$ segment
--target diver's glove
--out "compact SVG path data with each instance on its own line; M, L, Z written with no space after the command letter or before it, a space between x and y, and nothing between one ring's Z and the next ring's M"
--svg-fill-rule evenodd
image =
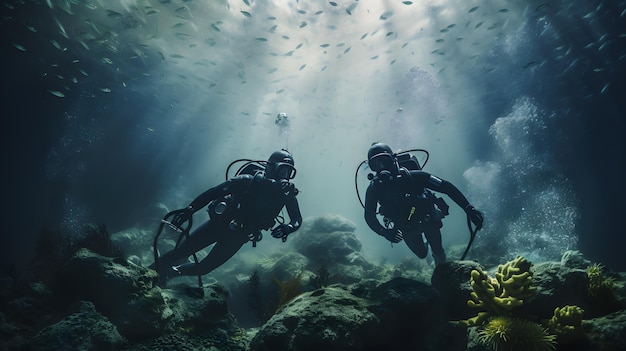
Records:
M394 229L386 229L382 235L383 236L388 240L393 243L398 243L402 241L403 239L402 233L398 230Z
M286 180L281 180L280 183L281 190L283 191L284 195L294 195L294 196L298 195L299 191L295 186L294 184Z
M190 206L186 208L181 210L177 213L176 214L171 221L171 224L178 228L182 228L182 225L186 222L190 220L195 212L192 206Z
M484 217L482 213L476 209L471 205L467 205L465 208L465 211L468 216L473 224L476 225L476 230L478 230L482 228Z
M293 232L294 230L293 226L290 224L281 224L271 230L271 234L274 238L278 238L282 239L282 243L286 241L289 234Z

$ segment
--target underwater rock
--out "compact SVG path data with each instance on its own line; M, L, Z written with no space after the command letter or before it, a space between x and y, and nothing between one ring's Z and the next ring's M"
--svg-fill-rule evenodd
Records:
M588 350L617 351L626 350L626 310L622 310L606 316L596 318L588 320L583 320L583 330L584 330L590 346Z
M431 278L431 284L439 293L448 316L452 320L466 319L475 316L476 311L470 308L467 304L470 294L473 290L470 284L470 275L472 270L484 270L481 265L473 261L454 261L441 264L436 267Z
M360 241L353 232L340 231L324 232L310 231L294 237L292 243L293 247L299 252L308 258L312 264L325 264L329 265L333 263L348 264L353 260L350 257L351 254L360 252L362 245Z
M125 341L116 328L108 319L96 311L94 306L91 302L85 301L80 301L80 311L69 316L58 322L43 329L39 332L30 340L29 345L30 349L34 351L61 350L115 350L125 343Z
M374 342L378 332L379 323L377 317L368 310L368 301L352 295L347 291L338 287L327 287L303 294L294 299L277 312L259 331L253 339L250 346L252 351L279 350L287 351L292 350L306 351L322 349L326 351L341 350L367 350L369 345Z
M380 319L380 325L377 331L378 349L406 349L439 350L442 339L442 334L447 326L447 321L439 294L433 287L425 283L405 278L394 278L359 296L366 296L370 302L370 310Z
M354 232L356 228L356 224L346 218L336 214L326 214L324 215L315 217L307 218L303 223L304 230L313 232L322 233L328 233L337 231L342 232Z
M274 350L363 350L404 349L411 348L427 350L435 350L441 342L442 333L446 327L447 321L442 312L438 293L425 283L403 278L396 278L378 285L373 279L349 286L337 284L300 295L284 306L261 328L251 342L251 351Z

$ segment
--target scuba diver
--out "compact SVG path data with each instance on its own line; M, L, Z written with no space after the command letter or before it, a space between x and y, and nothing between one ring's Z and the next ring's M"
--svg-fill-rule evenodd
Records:
M279 128L279 134L281 134L284 132L289 128L290 122L286 113L282 112L278 114L276 118L275 123Z
M292 155L285 149L272 153L267 161L237 160L230 164L240 161L248 161L233 177L199 195L186 208L170 212L163 220L161 226L165 223L182 233L185 225L189 228L194 213L208 205L209 219L192 232L180 238L176 248L158 257L156 245L158 233L154 243L155 262L149 267L159 272L159 285L165 287L169 279L179 276L198 276L200 281L200 276L209 273L227 261L248 241L252 241L254 247L262 238L261 230L271 230L271 235L285 242L288 236L300 227L302 218L296 196L299 190L289 181L295 177L296 171ZM212 244L216 244L199 263L194 253ZM291 222L286 223L280 213L284 206ZM196 262L188 262L188 258L193 255ZM173 217L172 221L165 221L171 213Z
M370 184L367 189L364 207L364 216L369 228L394 244L404 240L411 251L421 258L425 258L428 252L427 243L431 246L432 255L436 265L446 262L446 255L443 248L440 228L443 226L442 220L448 213L448 206L443 199L435 196L430 190L446 194L468 214L468 227L470 221L476 226L476 230L481 229L483 222L483 214L472 206L463 194L452 184L442 179L423 171L415 156L411 156L406 152L394 154L389 146L378 141L369 147L367 164L375 174L369 174ZM378 220L377 214L383 215L384 226ZM426 238L427 244L423 241L422 235ZM476 233L472 232L472 239Z

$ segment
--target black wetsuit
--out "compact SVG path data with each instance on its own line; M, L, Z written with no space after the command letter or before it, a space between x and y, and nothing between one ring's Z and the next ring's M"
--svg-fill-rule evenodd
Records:
M240 175L206 191L193 200L189 206L194 213L208 205L210 218L191 233L188 240L184 239L177 248L161 256L158 261L158 267L151 266L159 271L162 280L175 275L201 275L206 274L223 264L235 254L243 245L254 237L259 238L260 230L268 230L274 226L276 217L285 206L290 220L289 224L292 228L291 233L300 227L302 220L296 195L297 191L290 182L273 180L260 175ZM189 263L179 266L175 272L171 270L171 266L186 262L190 255L212 244L216 244L203 260L197 264Z
M393 237L398 230L407 245L419 258L425 258L427 254L427 249L422 237L423 233L431 247L436 264L445 262L445 253L443 248L440 229L442 225L442 210L435 205L436 197L428 189L446 194L458 205L467 211L469 203L463 194L451 183L420 170L410 170L402 169L401 175L393 177L374 177L367 190L365 202L365 219L369 227L378 234L388 238ZM377 217L378 212L393 223L393 229L384 227L379 221ZM380 210L377 208L380 203Z

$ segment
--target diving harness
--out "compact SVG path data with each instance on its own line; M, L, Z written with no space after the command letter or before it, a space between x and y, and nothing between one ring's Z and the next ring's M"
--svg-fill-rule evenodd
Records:
M189 241L190 230L193 223L192 216L189 216L188 220L179 226L173 224L175 218L184 214L188 209L181 209L168 212L162 219L156 232L153 242L153 250L155 266L159 267L158 263L159 257L157 242L165 226L180 234L173 249L177 249L184 236ZM225 177L228 181L230 169L236 163L244 162L244 164L238 168L233 177L245 174L252 175L249 187L256 177L261 175L265 170L267 162L262 160L238 159L231 162L226 170ZM230 194L224 198L216 200L210 202L207 209L211 218L215 215L222 215L228 210L229 206L237 206ZM294 196L298 194L298 190L291 182L284 182L287 184L280 184L286 194L293 194ZM253 247L256 247L258 241L262 240L262 232L259 230L249 235L249 239L252 243ZM235 230L243 228L243 225L234 219L229 222L229 229ZM201 275L198 275L199 293L200 297L204 295ZM272 226L275 221L280 225L284 223L284 217L281 214L274 219ZM194 263L200 263L195 252L193 254ZM286 238L282 238L284 243Z
M412 149L392 154L398 163L400 170L405 172L412 170L422 170L428 162L430 155L428 151L424 149ZM467 216L467 223L470 234L470 239L460 260L464 260L475 238L477 232L479 228L473 228L469 213ZM441 213L443 219L448 213L449 207L443 198L437 197L431 193L429 195ZM358 199L362 207L365 209L365 206L360 194L358 183L358 177L361 167L368 163L368 160L363 160L358 166L355 173L355 187ZM367 178L370 182L380 180L385 177L389 177L389 174L380 174L368 173ZM394 225L391 219L383 215L383 223L386 228L393 228ZM411 155L410 152L419 152L425 155L421 164L415 155ZM409 213L409 220L414 213L416 207L412 207ZM379 209L377 214L381 214ZM425 218L427 221L429 218Z

